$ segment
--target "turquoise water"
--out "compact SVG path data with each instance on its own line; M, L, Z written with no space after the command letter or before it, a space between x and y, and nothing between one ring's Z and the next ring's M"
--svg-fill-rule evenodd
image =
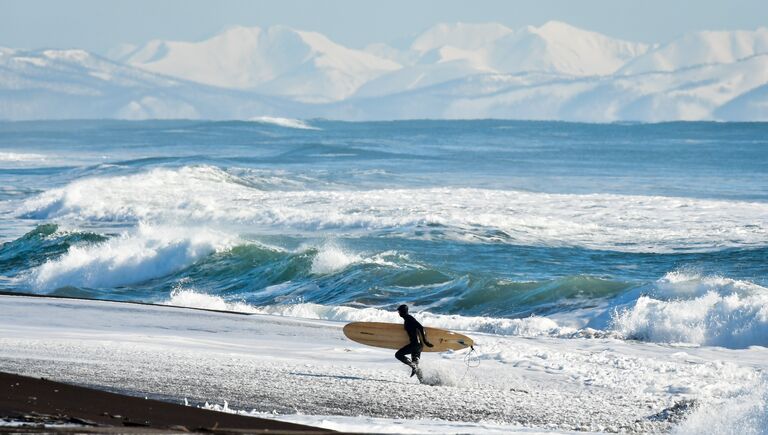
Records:
M610 301L632 301L642 294L656 294L659 299L694 298L709 290L725 296L745 286L760 294L768 281L768 124L675 123L650 125L607 125L506 121L426 121L354 123L310 120L304 129L252 122L151 121L144 122L88 121L0 123L0 290L164 303L183 290L258 307L303 304L388 309L405 302L432 313L499 318L559 315L601 307ZM669 296L668 285L679 286L681 294Z

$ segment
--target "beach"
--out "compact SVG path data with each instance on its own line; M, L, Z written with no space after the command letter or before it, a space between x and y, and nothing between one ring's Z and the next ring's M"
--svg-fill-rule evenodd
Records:
M40 378L33 378L0 372L0 385L4 386L0 400L0 432L38 433L42 432L83 433L160 433L169 432L236 433L322 434L332 432L312 427L201 409L154 400L111 393L92 388L86 388Z
M425 355L422 365L429 385L420 385L387 350L361 346L345 339L340 330L344 323L265 315L249 315L150 305L23 296L2 296L0 306L0 371L85 386L173 403L231 412L334 430L374 432L534 433L607 432L653 432L673 430L694 411L709 416L708 407L728 407L728 398L752 391L759 384L768 352L763 348L717 352L719 361L712 361L712 349L670 346L605 339L518 338L473 333L481 353L477 369L464 364L465 351Z

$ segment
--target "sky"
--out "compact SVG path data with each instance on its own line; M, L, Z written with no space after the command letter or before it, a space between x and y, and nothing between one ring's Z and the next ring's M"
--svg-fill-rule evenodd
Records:
M440 22L497 22L512 28L542 24L552 19L611 36L638 42L662 43L688 32L703 30L751 30L768 25L768 0L472 0L280 0L276 1L238 0L0 0L0 46L31 49L44 48L81 48L101 54L122 43L141 44L153 39L196 41L205 39L232 25L259 26L284 25L302 30L317 31L346 46L360 48L374 42L391 43L404 40Z

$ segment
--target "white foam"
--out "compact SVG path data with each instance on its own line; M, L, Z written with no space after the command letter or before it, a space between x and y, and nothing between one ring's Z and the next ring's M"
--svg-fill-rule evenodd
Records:
M347 251L333 243L327 243L319 248L312 262L311 273L316 274L327 274L339 271L349 266L362 260L361 256Z
M670 428L667 423L644 419L685 399L693 399L717 413L720 399L752 399L743 393L760 388L760 372L766 369L768 349L679 348L616 340L563 340L548 338L518 338L471 334L483 343L480 368L470 369L463 364L466 351L423 355L423 368L437 367L442 382L460 381L458 386L425 387L409 377L403 365L394 360L391 350L356 345L343 337L340 323L282 318L237 316L112 302L2 296L0 302L0 364L37 376L54 374L66 382L87 379L94 385L107 385L132 391L151 391L181 400L184 396L199 404L212 397L245 405L255 396L266 398L254 404L262 412L305 413L306 423L328 413L345 414L352 420L360 414L408 420L417 425L419 416L455 420L456 427L440 425L437 433L467 433L464 423L491 418L507 425L522 424L533 431L537 425L545 429L586 432L663 432ZM213 372L217 380L202 389L189 389L189 379L210 379ZM424 408L405 415L390 403L409 403ZM365 428L366 416L354 431L381 432L374 426ZM333 398L356 398L345 402L348 407L340 411ZM426 423L416 433L424 433L431 425ZM467 404L456 414L457 403ZM146 366L160 370L135 370ZM131 371L132 377L118 376ZM286 390L286 383L297 386ZM295 418L288 414L276 418ZM709 415L712 422L720 416Z
M72 246L63 256L49 261L31 271L28 277L29 284L36 290L51 290L66 286L74 286L90 288L113 287L132 284L168 274L189 265L211 253L231 246L233 242L224 234L203 228L189 228L155 227L147 225L140 225L134 230L128 231L116 237L97 244Z
M307 425L345 433L406 434L502 434L519 433L529 435L542 435L575 434L580 432L567 432L556 430L532 429L517 425L507 425L489 422L474 422L452 421L429 418L410 420L406 419L384 418L361 416L354 417L335 415L307 415L299 414L281 415L277 413L260 412L256 410L249 411L232 409L226 400L223 405L206 402L201 408L210 410Z
M26 153L4 152L0 152L0 162L36 162L45 161L48 157L40 154Z
M532 316L527 318L513 319L436 314L428 312L419 312L418 317L423 324L428 326L455 330L480 332L501 335L507 335L531 337L538 336L571 336L577 332L575 329L560 326L554 321L545 317ZM396 322L401 321L396 312L373 308L359 308L339 306L329 306L311 303L276 305L253 307L257 313L313 319L350 322L359 321Z
M9 167L13 168L21 166L22 167L35 167L48 165L52 164L52 156L49 156L41 154L20 152L4 152L0 151L0 167ZM62 163L57 157L57 163L62 164Z
M663 343L717 346L732 348L746 348L752 346L768 346L768 290L754 284L718 277L696 279L697 283L681 282L678 294L690 294L685 300L679 296L664 300L657 296L642 295L614 313L607 325L597 326L604 329L582 328L583 321L572 321L566 313L557 319L535 316L517 319L437 314L414 307L421 322L427 326L460 331L485 333L503 336L577 338L624 338ZM252 306L241 302L228 302L218 296L208 295L191 290L175 291L167 304L172 305L342 322L362 321L399 322L399 317L392 311L372 307L364 308L303 303ZM669 280L663 278L659 283L660 293L673 294ZM691 296L690 288L707 288L711 289ZM603 311L597 309L590 311L594 317ZM671 273L672 280L677 279L680 273ZM740 289L741 294L730 289ZM276 292L283 286L277 285Z
M177 288L173 290L168 301L162 303L166 305L224 311L228 311L244 313L255 313L259 311L253 307L243 302L227 302L222 297L203 293L190 289Z
M688 416L683 422L672 431L672 435L763 435L768 433L768 389L764 382L754 387L749 391L734 395L729 398L702 405Z
M373 308L360 308L340 306L330 306L311 303L283 304L263 306L255 306L242 302L228 302L219 296L206 294L190 289L176 289L164 304L169 305L218 310L271 315L342 322L363 321L396 322L401 321L396 312ZM520 319L511 319L435 314L423 311L418 313L418 318L426 326L465 331L470 331L503 335L528 337L545 336L571 337L578 334L577 329L560 326L554 321L545 317L532 316Z
M706 277L680 272L674 272L667 275L656 283L647 295L640 295L636 301L615 313L612 320L612 329L624 337L657 342L721 346L732 348L743 348L755 345L768 346L768 289L752 283L720 277Z
M463 385L463 380L452 367L445 367L439 362L431 362L427 367L422 367L421 383L432 386L439 386L454 387Z
M263 116L250 118L250 121L255 122L267 124L277 125L282 127L298 129L311 130L321 130L319 128L312 126L301 120L289 118Z
M211 166L190 166L177 169L155 169L135 175L85 179L43 193L20 204L18 215L30 218L84 221L149 222L161 224L165 222L205 225L212 222L224 225L243 225L265 231L312 233L354 234L382 231L423 238L453 238L471 242L499 242L535 246L574 246L630 252L712 251L733 247L762 247L768 244L768 203L643 196L553 194L471 188L422 188L365 190L257 189L228 173Z

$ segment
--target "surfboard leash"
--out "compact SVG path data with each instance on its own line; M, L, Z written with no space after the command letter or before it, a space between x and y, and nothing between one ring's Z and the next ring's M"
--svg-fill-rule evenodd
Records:
M470 351L464 356L464 361L468 368L477 368L480 364L480 352L475 349L474 345L470 345Z
M460 379L459 384L463 384L471 368L477 368L480 364L480 357L477 351L472 344L470 347L470 351L466 354L464 358L464 362L467 367L464 374Z

